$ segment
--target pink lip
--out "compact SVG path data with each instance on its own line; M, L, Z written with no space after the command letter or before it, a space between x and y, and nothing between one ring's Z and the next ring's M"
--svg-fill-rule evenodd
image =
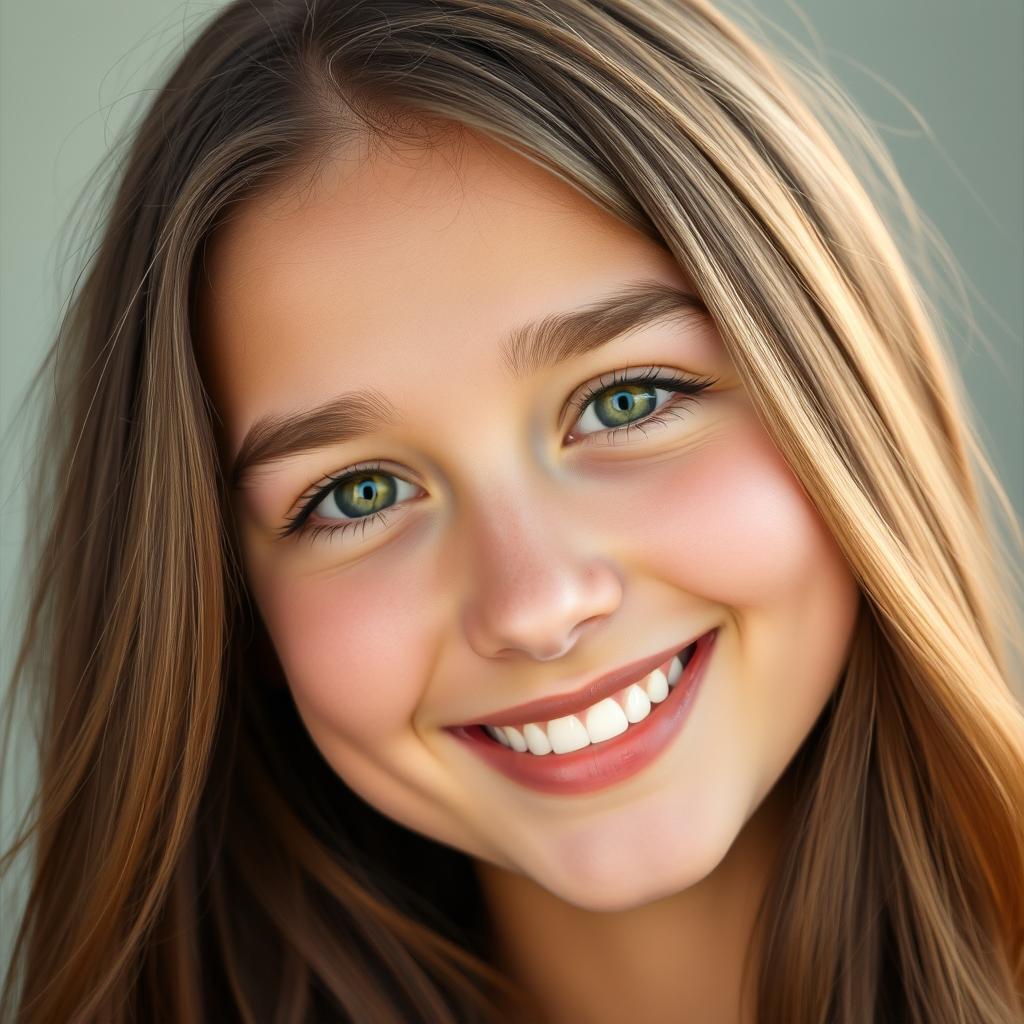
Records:
M494 741L480 725L448 727L448 731L491 766L514 781L529 788L549 794L572 795L593 792L625 780L643 769L661 753L682 726L694 701L718 635L717 627L697 640L696 649L682 675L665 700L654 706L647 718L612 739L566 754L535 755L528 752L517 752ZM532 720L519 718L519 722Z
M520 726L530 722L545 722L582 711L606 697L629 685L642 679L656 668L662 667L675 656L697 641L695 638L684 645L668 648L654 655L635 661L594 679L575 691L554 697L539 699L481 717L470 722L459 723L448 728L470 727L477 724Z

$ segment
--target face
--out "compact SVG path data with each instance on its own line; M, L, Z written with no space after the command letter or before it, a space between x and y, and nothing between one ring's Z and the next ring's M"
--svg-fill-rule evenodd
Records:
M576 906L604 910L639 905L692 885L713 870L796 753L842 674L860 593L839 550L761 425L711 318L699 308L639 326L572 354L556 345L558 360L533 358L517 330L528 322L595 303L640 281L693 292L670 253L605 212L559 179L494 142L469 131L433 148L398 154L383 148L334 159L313 182L254 201L222 228L209 249L200 328L202 369L221 417L226 464L241 456L250 467L233 493L247 579L310 737L339 776L366 801L409 828L529 879ZM684 645L713 629L715 642L680 723L643 769L610 775L602 786L533 786L498 769L479 744L508 758L560 758L504 748L486 736L467 743L450 725L494 722L506 708L569 692L614 669ZM336 415L301 426L293 419L347 395ZM673 390L652 378L714 382L695 395ZM385 408L392 416L358 433L348 413L371 417ZM655 702L647 719L607 742L620 743L665 712Z

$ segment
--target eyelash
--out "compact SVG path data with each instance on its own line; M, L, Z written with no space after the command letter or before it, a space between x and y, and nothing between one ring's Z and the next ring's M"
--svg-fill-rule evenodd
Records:
M666 371L656 368L650 368L636 375L630 375L628 370L616 371L584 386L580 394L569 402L576 414L573 423L577 422L594 397L618 384L648 384L657 389L669 391L684 396L684 401L694 399L702 392L717 382L717 378L705 377L692 377L678 371ZM313 510L342 480L359 473L375 472L383 468L380 462L356 464L335 475L328 477L328 481L303 496L294 515L288 518L285 525L278 533L282 538L294 534L314 540L325 530L329 538L359 526L365 531L367 524L378 519L386 524L387 518L383 510L360 518L331 525L306 525L306 521ZM582 435L579 444L595 443L589 439L606 435L628 435L629 430L666 422L661 412L675 408L683 402L673 402L637 422Z

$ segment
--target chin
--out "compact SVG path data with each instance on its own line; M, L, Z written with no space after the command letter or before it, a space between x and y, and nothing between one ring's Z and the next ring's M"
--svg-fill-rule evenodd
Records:
M582 909L597 912L613 912L634 909L677 894L699 883L712 873L728 851L729 843L707 841L700 844L682 842L664 844L652 854L649 844L645 853L634 841L606 842L567 858L558 864L553 877L534 877L534 881L567 903Z

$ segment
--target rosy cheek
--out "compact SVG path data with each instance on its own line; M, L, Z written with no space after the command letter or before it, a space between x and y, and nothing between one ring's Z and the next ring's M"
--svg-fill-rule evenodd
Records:
M649 540L648 555L657 551L658 574L704 599L736 607L756 607L782 601L805 588L811 575L822 568L822 559L840 558L831 538L802 489L760 425L746 418L735 422L687 459L667 463L654 479L654 488L645 488L653 497L641 521L652 525L644 528Z
M420 663L429 647L428 639L419 632L422 604L403 599L404 583L371 559L343 573L286 580L283 573L265 580L256 590L259 604L296 702L305 719L358 742L370 735L380 736L406 725L418 702L427 667Z

